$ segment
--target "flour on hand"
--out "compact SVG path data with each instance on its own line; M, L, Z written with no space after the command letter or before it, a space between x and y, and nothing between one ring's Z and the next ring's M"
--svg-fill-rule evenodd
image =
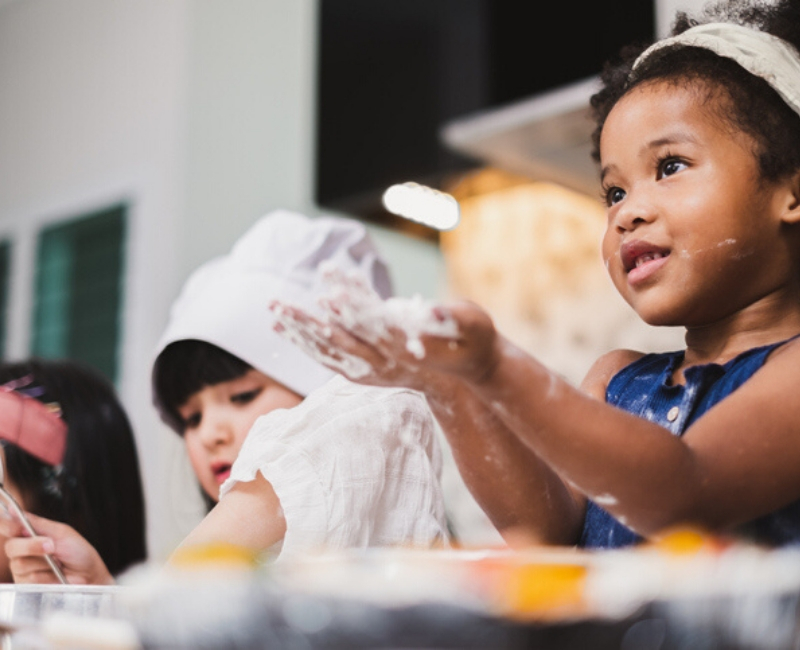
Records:
M405 349L417 359L425 358L425 349L420 337L427 335L455 339L459 336L458 326L453 318L434 312L435 303L416 295L411 298L393 297L383 301L359 271L344 271L328 260L319 266L321 287L319 303L322 310L319 320L304 313L303 310L284 303L278 303L271 308L282 329L280 333L315 359L354 380L370 374L374 369L367 361L355 355L334 348L332 341L333 326L337 326L370 344L377 346L391 341L394 332L401 331L405 337Z
M345 329L373 344L390 340L392 330L402 331L406 339L406 348L416 359L422 359L426 353L421 340L422 334L454 339L458 337L458 325L450 316L437 316L434 310L435 302L424 299L418 294L410 298L393 297L383 301L359 273L354 271L344 272L332 263L326 262L320 266L322 279L328 289L321 302L331 320Z

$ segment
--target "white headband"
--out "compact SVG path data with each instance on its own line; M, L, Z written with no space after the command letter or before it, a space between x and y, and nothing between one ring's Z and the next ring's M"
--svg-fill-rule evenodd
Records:
M658 41L647 49L638 57L633 66L634 70L655 52L671 45L682 45L700 47L711 51L723 57L732 59L750 73L767 81L796 113L800 114L800 56L795 48L780 38L758 30L728 23L710 23L693 27L678 35Z

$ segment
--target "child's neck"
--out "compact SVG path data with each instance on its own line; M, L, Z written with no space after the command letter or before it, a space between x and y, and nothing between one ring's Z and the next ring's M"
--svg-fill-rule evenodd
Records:
M760 318L756 315L748 315L738 314L732 318L708 325L686 328L686 350L683 367L711 363L723 364L750 349L786 340L800 333L800 309L789 312L780 318L773 317Z

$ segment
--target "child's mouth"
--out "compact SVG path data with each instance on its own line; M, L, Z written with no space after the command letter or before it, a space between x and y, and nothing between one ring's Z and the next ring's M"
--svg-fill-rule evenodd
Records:
M665 257L666 256L658 252L653 252L655 253L650 253L637 257L635 261L635 269L651 261Z
M220 463L212 466L212 471L217 481L220 485L229 477L232 465L228 463Z
M623 267L628 276L629 282L634 283L644 280L664 265L670 254L669 250L658 247L644 241L633 241L623 245L620 252Z

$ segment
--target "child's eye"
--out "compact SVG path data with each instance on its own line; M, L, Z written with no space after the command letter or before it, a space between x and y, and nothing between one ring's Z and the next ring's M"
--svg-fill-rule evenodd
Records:
M682 170L687 166L685 162L675 157L669 157L662 160L659 165L658 174L659 178L670 176Z
M611 206L621 201L625 196L625 191L618 187L611 187L604 190L604 199L607 206Z
M201 414L198 412L183 418L184 428L187 429L191 429L195 428L200 425L201 419Z
M239 404L246 404L254 400L261 392L263 388L258 388L251 390L233 394L230 398L232 403Z

